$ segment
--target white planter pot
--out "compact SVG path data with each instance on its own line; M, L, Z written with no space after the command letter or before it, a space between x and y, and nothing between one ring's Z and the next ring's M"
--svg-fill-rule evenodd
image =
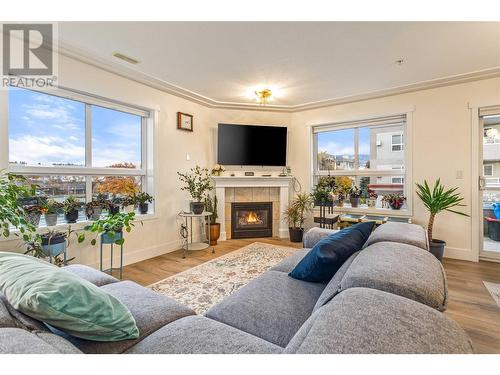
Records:
M124 212L128 213L133 212L134 212L135 206L133 205L129 205L124 207Z

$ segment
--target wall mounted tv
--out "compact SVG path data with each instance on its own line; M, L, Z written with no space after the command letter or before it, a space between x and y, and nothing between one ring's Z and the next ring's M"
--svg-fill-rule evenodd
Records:
M239 125L231 124L218 124L218 150L217 159L219 164L228 165L269 166L286 166L287 136L287 127L274 126Z

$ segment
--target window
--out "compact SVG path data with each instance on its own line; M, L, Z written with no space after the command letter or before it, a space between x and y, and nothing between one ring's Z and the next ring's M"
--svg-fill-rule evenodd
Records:
M321 176L329 175L334 176L348 176L360 189L363 197L368 197L368 190L374 191L380 196L397 193L408 196L407 192L407 156L405 152L406 115L370 120L319 126L313 127L313 184Z
M493 176L493 165L491 164L486 164L483 166L484 176Z
M393 152L402 151L403 149L403 135L401 134L393 134L392 137L392 150Z
M152 123L150 111L64 90L57 90L57 95L17 88L10 88L8 96L9 130L9 167L12 172L27 176L30 181L39 185L45 196L61 201L71 194L83 202L89 202L95 194L122 195L132 191L146 191L152 195L152 160L147 161L152 150L147 150L152 134Z
M404 181L404 177L400 177L400 176L398 177L392 177L392 179L391 183L394 184L402 184Z

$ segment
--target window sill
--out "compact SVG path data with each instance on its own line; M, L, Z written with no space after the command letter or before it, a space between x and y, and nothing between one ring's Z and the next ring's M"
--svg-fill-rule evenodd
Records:
M93 221L85 220L87 221L79 221L75 223L71 224L65 223L60 223L54 226L39 226L37 229L37 233L41 234L46 232L48 228L49 229L60 231L67 231L70 225L72 230L79 231L83 230L84 227ZM157 213L149 213L147 214L137 214L133 222L135 224L140 222L153 220L157 219ZM0 242L17 241L21 240L21 238L14 235L21 233L17 230L12 230L9 237L0 237Z
M354 208L349 205L345 205L344 207L339 207L337 206L333 207L333 214L345 214L349 213L369 215L388 216L401 217L408 218L412 217L412 213L407 209L394 210L389 208L374 208L363 205L359 207ZM319 214L319 207L315 207L315 213Z

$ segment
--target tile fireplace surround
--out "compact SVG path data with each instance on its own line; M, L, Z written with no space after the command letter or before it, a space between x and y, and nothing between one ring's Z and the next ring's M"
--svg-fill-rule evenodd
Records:
M290 199L290 191L291 177L223 177L213 177L218 203L218 215L220 219L221 227L221 233L220 240L225 240L230 238L231 234L231 203L238 202L271 202L273 206L273 236L277 236L281 238L288 238L288 225L282 220L283 212L288 204Z

